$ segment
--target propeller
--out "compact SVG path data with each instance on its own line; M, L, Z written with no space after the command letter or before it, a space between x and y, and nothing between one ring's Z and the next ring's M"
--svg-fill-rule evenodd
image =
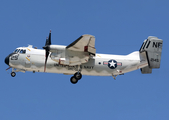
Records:
M44 72L46 71L46 65L50 51L49 53L50 49L51 41L51 29L49 35L49 36L50 37L46 38L46 42L44 47L42 48L45 49L45 54L46 58L45 59Z

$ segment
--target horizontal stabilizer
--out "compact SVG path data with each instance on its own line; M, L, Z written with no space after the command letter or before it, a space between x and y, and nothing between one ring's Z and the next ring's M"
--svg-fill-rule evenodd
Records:
M148 66L140 69L142 74L148 74L152 73L152 68L149 68Z

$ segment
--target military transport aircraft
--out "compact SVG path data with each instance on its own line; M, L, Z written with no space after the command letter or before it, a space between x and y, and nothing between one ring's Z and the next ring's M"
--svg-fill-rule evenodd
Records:
M82 77L82 75L105 76L112 76L115 80L117 75L122 75L125 73L139 69L141 69L141 72L144 74L152 73L152 69L156 68L160 68L161 56L163 40L159 39L156 37L149 36L143 43L139 51L133 52L127 55L118 55L100 54L96 54L95 43L95 37L91 35L82 35L76 40L68 46L56 45L51 45L51 30L49 36L46 40L46 43L43 49L39 49L35 48L31 45L27 47L21 47L17 48L14 52L10 54L5 58L5 63L10 66L7 70L12 67L11 77L15 77L16 73L14 72L21 72L32 71L33 73L37 72L58 73L62 73L68 75L74 75L70 79L71 83L76 84Z

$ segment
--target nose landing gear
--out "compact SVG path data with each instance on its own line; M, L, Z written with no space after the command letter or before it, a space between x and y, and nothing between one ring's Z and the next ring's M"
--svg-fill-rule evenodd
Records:
M15 72L11 72L11 76L14 77L16 76L16 73Z
M12 69L11 76L14 77L16 76L15 70L16 71L13 67Z
M13 77L17 76L16 75L14 68L11 67L10 67L6 69L6 71L10 69L11 68L12 68L11 76Z

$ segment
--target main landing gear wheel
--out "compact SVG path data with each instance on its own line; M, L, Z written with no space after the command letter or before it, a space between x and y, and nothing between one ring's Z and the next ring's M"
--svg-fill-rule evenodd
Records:
M16 76L16 73L15 72L11 72L11 76L14 77Z
M73 75L70 80L72 84L76 84L78 81Z
M70 80L72 84L76 84L78 81L79 80L82 78L82 74L79 72L77 72L73 75L75 76L72 76Z
M76 72L74 75L74 77L78 80L80 80L82 78L82 74L80 72Z

